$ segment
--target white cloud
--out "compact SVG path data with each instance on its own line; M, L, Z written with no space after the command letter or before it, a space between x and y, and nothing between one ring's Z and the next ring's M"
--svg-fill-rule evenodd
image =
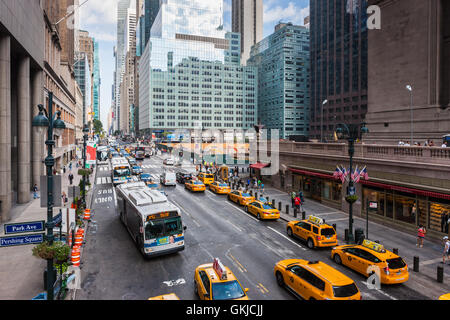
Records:
M98 40L111 41L115 41L117 14L117 0L90 0L80 8L79 16L80 28L86 30L90 31L90 35L94 37L96 33ZM83 4L82 0L79 2Z
M308 6L304 8L299 7L293 2L289 2L287 7L282 7L278 5L276 6L272 6L276 3L276 0L269 0L264 2L264 23L276 23L280 21L285 22L291 22L296 25L304 25L304 18L308 16L310 11Z

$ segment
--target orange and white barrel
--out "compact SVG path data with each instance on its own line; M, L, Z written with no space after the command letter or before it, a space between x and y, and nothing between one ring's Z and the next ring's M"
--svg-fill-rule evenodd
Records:
M91 216L91 212L90 209L86 209L84 213L84 220L90 220Z
M80 266L81 256L81 252L80 247L76 246L73 247L71 254L71 261L73 266L78 267Z

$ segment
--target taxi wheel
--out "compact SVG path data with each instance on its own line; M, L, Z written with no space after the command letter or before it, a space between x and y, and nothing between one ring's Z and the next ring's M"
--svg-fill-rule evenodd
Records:
M259 212L257 215L257 219L260 220L261 220L261 217Z
M276 276L277 284L281 287L282 287L286 284L284 284L284 280L282 274L278 271L276 272Z
M250 212L248 210L248 206L245 206L245 210L244 208L245 212L249 213L247 212Z
M314 242L310 237L307 242L307 245L309 249L314 249Z
M293 232L291 228L288 228L287 231L288 236L291 237L293 236Z
M336 264L341 265L342 263L342 261L339 255L340 254L336 254L333 256L333 260L334 260Z

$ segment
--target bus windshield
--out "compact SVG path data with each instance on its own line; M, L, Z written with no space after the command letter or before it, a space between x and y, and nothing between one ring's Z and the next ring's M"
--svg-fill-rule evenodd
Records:
M181 217L174 218L149 221L146 223L145 230L145 239L148 240L168 236L172 236L177 234L181 234L183 232L181 220Z
M129 169L118 169L114 170L114 175L115 177L119 177L130 176L130 172Z

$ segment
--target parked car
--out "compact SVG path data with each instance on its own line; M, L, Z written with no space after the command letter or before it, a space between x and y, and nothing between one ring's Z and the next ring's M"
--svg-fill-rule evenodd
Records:
M193 177L191 173L185 172L177 172L176 175L176 180L178 183L185 184L187 181L192 179Z

